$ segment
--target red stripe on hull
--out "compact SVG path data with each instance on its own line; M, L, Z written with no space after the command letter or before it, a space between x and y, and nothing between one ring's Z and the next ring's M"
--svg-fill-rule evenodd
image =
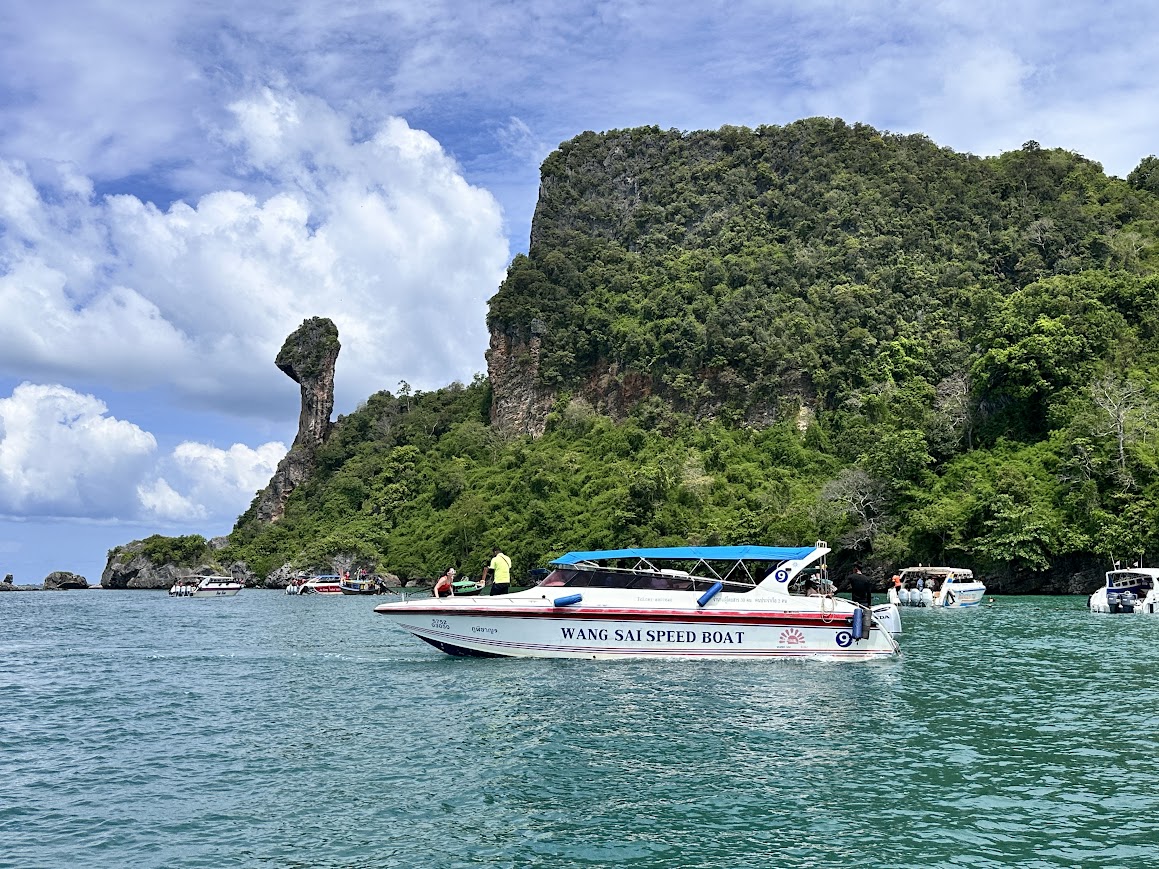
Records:
M564 609L523 609L401 607L377 612L383 615L427 615L447 617L512 618L539 619L658 622L692 622L712 624L733 624L822 627L852 623L852 614L834 614L780 612L764 614L749 612L727 612L696 610L669 611L613 609L582 609L571 607Z

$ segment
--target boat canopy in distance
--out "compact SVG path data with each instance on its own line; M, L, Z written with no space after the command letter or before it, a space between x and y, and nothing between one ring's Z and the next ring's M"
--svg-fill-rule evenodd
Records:
M974 579L971 569L949 567L925 566L904 568L899 575L904 579L910 576L929 576L937 578L950 578L957 581Z

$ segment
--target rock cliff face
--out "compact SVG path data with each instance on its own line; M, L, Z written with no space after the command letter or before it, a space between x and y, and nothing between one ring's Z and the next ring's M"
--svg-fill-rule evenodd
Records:
M87 589L89 586L86 578L77 574L65 571L56 571L45 577L43 584L44 590L54 590Z
M283 515L285 502L296 487L308 479L314 468L316 450L324 442L332 427L330 419L334 402L334 377L336 360L340 350L337 327L328 318L310 318L287 338L275 361L276 366L301 386L301 405L298 431L290 450L280 463L269 483L255 501L254 518L261 523L276 522Z
M534 321L529 341L504 332L493 330L490 337L490 345L486 355L488 374L493 393L491 422L504 436L515 437L523 435L540 436L543 432L547 415L556 399L554 391L538 383L539 359L545 327L541 321Z
M245 562L236 562L227 569L218 564L203 564L195 566L181 566L173 564L156 564L143 553L144 541L138 540L118 547L111 552L101 579L101 586L107 589L169 589L176 581L197 575L211 575L228 574L241 581L248 587L258 585L261 579L251 572Z

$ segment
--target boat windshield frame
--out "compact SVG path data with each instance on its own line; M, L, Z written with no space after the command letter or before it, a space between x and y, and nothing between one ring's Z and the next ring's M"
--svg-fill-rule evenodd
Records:
M1159 571L1153 568L1121 568L1106 572L1105 587L1110 590L1125 590L1135 588L1144 588L1149 590L1159 585ZM1115 582L1115 577L1132 577L1134 581L1125 582L1120 579Z
M956 583L972 582L976 581L971 569L963 568L939 567L926 567L920 566L907 568L900 571L899 575L903 583L908 579L914 579L921 577L927 580L937 581L941 584L947 582L951 584Z
M746 573L747 582L740 581L732 574L727 579L715 574L707 577L693 574L687 571L663 568L624 568L601 565L578 564L558 567L552 571L538 584L542 587L608 588L656 591L703 591L720 581L725 592L746 593L754 590L759 582Z
M825 555L830 551L823 540L811 547L785 548L750 546L718 547L682 547L612 550L568 553L552 562L553 570L537 584L546 587L596 587L654 591L705 591L719 581L723 591L743 594L755 590L778 570L784 572L783 581L811 567L826 574Z

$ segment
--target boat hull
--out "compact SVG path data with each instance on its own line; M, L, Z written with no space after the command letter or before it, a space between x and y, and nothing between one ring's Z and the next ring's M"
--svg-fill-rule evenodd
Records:
M945 599L944 595L935 596L934 606L944 608L966 608L980 606L985 595L985 585L979 581L970 583L954 583L950 590L951 594L950 599Z
M465 607L417 607L405 604L386 604L375 609L412 634L449 654L495 657L583 658L592 659L643 658L751 659L788 658L825 658L855 660L894 656L898 647L888 632L873 624L866 640L854 639L848 614L768 613L675 610L642 612L610 612L604 608L544 608L532 613L518 607L505 610L492 607L464 612Z
M917 590L906 590L900 595L892 588L889 593L889 602L908 607L922 607L944 609L954 609L980 606L985 595L985 585L979 581L968 583L953 583L948 596L942 591L935 595L928 592L924 595Z
M1093 613L1121 613L1155 615L1159 614L1159 593L1153 590L1149 593L1142 590L1128 608L1117 603L1113 607L1108 599L1108 590L1104 588L1098 590L1088 598L1088 608Z
M189 596L195 598L209 598L229 596L235 596L240 592L241 588L236 588L199 589Z

